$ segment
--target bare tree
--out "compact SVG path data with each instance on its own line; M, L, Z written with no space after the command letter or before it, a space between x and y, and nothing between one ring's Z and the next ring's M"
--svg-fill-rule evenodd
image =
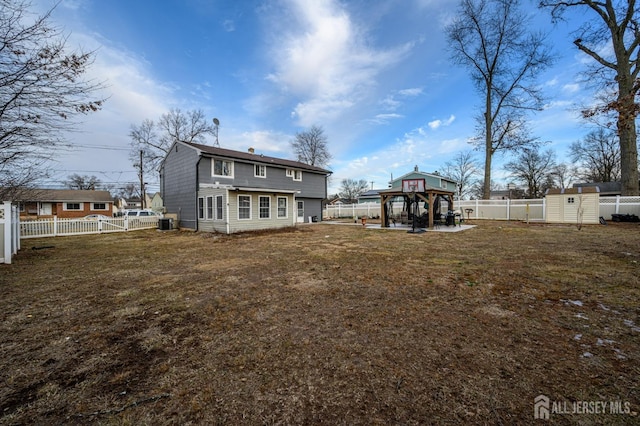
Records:
M558 163L553 169L551 175L554 181L554 186L561 188L568 188L571 184L577 175L577 171L575 167L565 163Z
M357 180L353 179L342 179L341 184L339 195L342 198L348 200L352 203L356 203L359 196L368 190L368 182L364 179Z
M538 198L544 195L544 191L553 185L553 178L552 174L556 166L553 151L549 150L541 152L534 148L523 148L515 160L509 162L503 167L510 172L512 177L526 186L528 198Z
M99 188L101 184L100 180L95 176L82 175L76 174L71 174L68 178L64 183L66 187L70 189L87 190L95 190Z
M579 167L578 173L581 178L589 182L612 182L619 181L621 174L621 156L619 144L615 133L601 128L587 134L582 141L573 142L570 146L569 151L572 159Z
M141 150L143 154L143 168L146 173L156 173L160 163L175 142L184 142L205 144L206 136L215 134L215 126L209 123L202 109L183 112L179 109L172 109L167 113L163 114L157 122L149 119L144 119L140 125L132 125L129 135L131 140L131 146L130 159L139 166Z
M637 99L640 93L640 80L638 76L640 69L640 7L635 0L581 0L563 1L541 0L539 6L550 8L554 20L561 19L566 9L573 8L589 11L594 18L587 22L575 32L574 46L593 59L592 65L586 70L587 79L593 87L598 87L606 98L599 106L582 111L585 117L601 114L614 113L620 148L620 164L622 187L622 195L639 195L637 139L636 119L640 111L640 106ZM608 45L612 49L602 49Z
M468 199L472 193L474 184L477 179L481 174L474 156L473 151L461 151L451 160L453 161L446 162L443 168L443 174L457 182L458 192L459 199Z
M542 96L535 84L536 76L552 63L552 56L546 44L546 36L541 33L535 33L528 30L531 18L520 12L520 0L461 0L456 19L445 29L454 62L467 67L479 93L483 96L482 113L478 119L480 139L484 141L478 144L484 148L484 176L483 198L489 198L490 190L492 158L495 153L532 145L536 140L529 135L525 120L526 112L542 109Z
M323 167L327 166L332 157L329 151L327 138L322 127L314 125L307 131L295 133L295 139L290 142L298 161L314 166Z
M43 177L48 162L62 147L67 146L62 137L64 132L73 130L76 123L72 118L99 110L103 103L103 99L92 99L93 94L102 88L102 84L83 78L94 57L94 52L73 51L67 48L67 38L60 29L50 24L51 10L41 16L35 16L29 11L31 4L21 0L1 0L0 5L0 197L17 196L20 188L29 186L37 179Z

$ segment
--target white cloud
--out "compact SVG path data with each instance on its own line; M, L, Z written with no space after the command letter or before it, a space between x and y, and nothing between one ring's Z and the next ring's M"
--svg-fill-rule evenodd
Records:
M579 92L581 89L580 85L576 83L572 83L574 84L566 84L562 87L562 91L566 93L571 94Z
M437 120L432 121L427 124L430 128L434 130L439 128L442 126L448 126L453 123L454 119L455 121L455 116L451 115L448 119L444 120L437 119Z
M266 77L283 91L299 99L293 113L299 125L304 126L337 118L346 110L352 107L367 96L376 83L376 78L381 70L399 61L413 46L408 44L387 50L377 50L368 46L366 30L357 26L343 7L335 0L320 2L313 0L287 0L283 2L288 8L282 13L291 15L292 21L282 30L283 23L273 24L274 39L271 44L273 50L270 56L275 60L275 70Z

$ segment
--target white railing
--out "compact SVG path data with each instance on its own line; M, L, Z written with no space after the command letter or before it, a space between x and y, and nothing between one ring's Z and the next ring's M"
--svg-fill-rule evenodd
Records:
M2 202L0 205L0 263L10 264L12 260L12 256L15 255L20 248L19 225L19 212L17 206L12 206L11 202Z
M540 221L545 220L545 198L541 199L493 200L463 200L454 202L454 209L460 211L465 218L476 219L509 220L525 220ZM363 203L359 204L326 205L323 211L323 218L328 219L334 218L371 217L378 217L380 213L380 203ZM640 217L640 197L627 197L618 196L614 197L600 197L599 215L607 220L611 219L611 214L634 214ZM400 213L403 208L403 202L394 202L393 207L393 213Z
M158 225L158 218L154 217L142 217L130 218L126 217L95 220L79 219L61 219L54 217L49 219L28 220L20 222L20 238L27 238L50 237L72 235L92 234L116 232L123 232L142 229L156 228Z

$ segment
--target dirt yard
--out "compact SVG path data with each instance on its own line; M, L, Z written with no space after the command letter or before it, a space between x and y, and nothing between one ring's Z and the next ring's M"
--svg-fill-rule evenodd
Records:
M466 232L411 234L343 225L308 225L285 231L228 236L151 230L118 234L27 240L12 265L0 265L0 424L380 424L534 424L534 397L546 395L554 424L640 424L640 226L628 224L577 227L481 222ZM605 413L595 412L594 401L606 401Z

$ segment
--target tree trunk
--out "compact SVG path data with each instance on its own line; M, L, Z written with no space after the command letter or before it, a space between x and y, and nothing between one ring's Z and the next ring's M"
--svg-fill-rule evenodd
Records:
M620 156L622 196L636 196L640 195L639 190L638 162L636 124L635 120L637 115L635 107L635 93L634 82L628 70L628 62L623 62L623 66L618 71L618 88L617 111L618 115L617 122L617 126L620 148Z
M491 190L491 167L493 151L492 113L491 102L491 81L489 80L486 85L485 108L484 119L485 117L485 158L484 177L482 198L486 200L490 200Z

